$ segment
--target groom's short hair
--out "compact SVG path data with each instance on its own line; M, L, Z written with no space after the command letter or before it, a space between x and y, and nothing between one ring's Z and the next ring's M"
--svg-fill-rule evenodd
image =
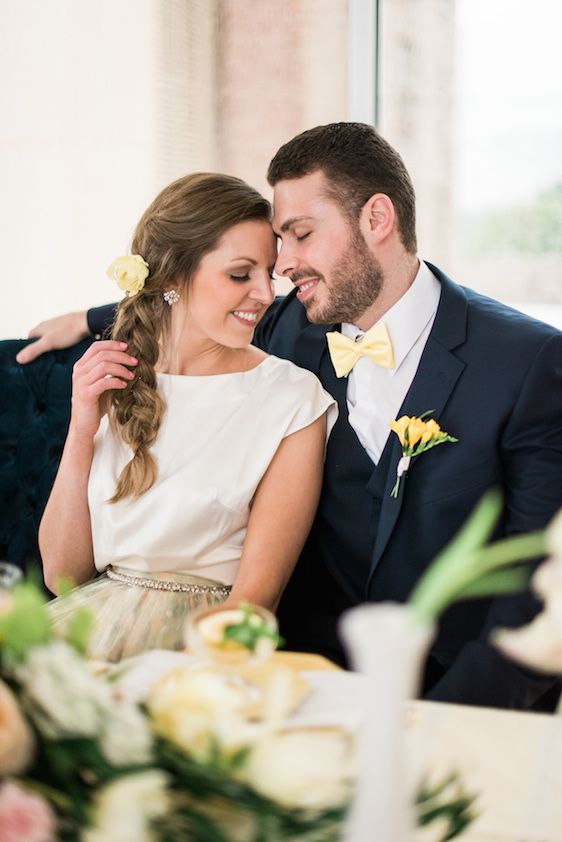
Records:
M272 187L279 181L299 178L318 170L323 172L329 183L329 191L350 220L357 222L363 205L374 193L384 193L390 198L396 211L401 239L406 250L411 253L416 253L415 208L415 193L409 174L398 152L370 125L352 122L341 122L316 127L299 134L280 148L269 165L267 178Z

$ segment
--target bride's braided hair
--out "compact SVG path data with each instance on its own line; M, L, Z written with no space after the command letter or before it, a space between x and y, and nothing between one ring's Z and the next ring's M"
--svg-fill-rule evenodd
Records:
M250 186L235 177L220 174L200 173L180 178L165 188L155 199L143 215L136 228L131 245L131 254L140 254L149 265L149 274L144 288L134 296L121 300L111 338L128 343L127 351L138 358L135 380L125 390L115 390L110 394L110 423L134 455L119 476L112 503L127 498L137 499L153 485L157 476L157 465L150 450L157 436L165 409L165 403L158 390L155 367L161 354L165 353L170 321L170 308L163 299L163 291L172 286L182 292L189 283L203 256L214 249L222 236L230 227L247 220L271 220L271 208L269 202Z

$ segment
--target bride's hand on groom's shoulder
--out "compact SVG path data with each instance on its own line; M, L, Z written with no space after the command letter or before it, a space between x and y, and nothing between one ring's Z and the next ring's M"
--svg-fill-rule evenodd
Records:
M31 362L47 351L69 347L86 338L90 335L85 311L69 313L41 322L28 333L28 338L36 338L35 342L30 343L17 354L16 359L20 364L26 364Z
M70 428L73 434L90 438L97 432L104 411L105 399L109 391L116 389L124 389L134 380L135 374L131 369L135 367L138 360L127 353L127 343L111 340L104 340L93 343L74 365L72 380L72 406Z

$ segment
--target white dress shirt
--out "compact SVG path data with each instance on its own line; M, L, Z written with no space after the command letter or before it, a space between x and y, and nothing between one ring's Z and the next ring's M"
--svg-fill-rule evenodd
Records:
M426 264L420 261L419 269L411 286L381 320L386 326L392 343L394 356L394 367L390 369L379 366L367 357L360 358L348 376L347 399L350 423L373 462L377 465L390 432L389 422L396 418L415 375L435 318L441 294L441 286ZM352 324L343 323L341 327L341 333L357 342L365 333ZM432 407L421 407L420 412Z

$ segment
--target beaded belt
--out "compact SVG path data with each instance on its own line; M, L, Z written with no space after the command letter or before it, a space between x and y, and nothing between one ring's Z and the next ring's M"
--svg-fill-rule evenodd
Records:
M223 585L210 586L199 584L150 578L126 573L121 570L119 571L109 567L106 572L109 579L128 585L136 586L148 589L177 592L183 592L198 595L207 594L227 598L231 590L231 586Z

